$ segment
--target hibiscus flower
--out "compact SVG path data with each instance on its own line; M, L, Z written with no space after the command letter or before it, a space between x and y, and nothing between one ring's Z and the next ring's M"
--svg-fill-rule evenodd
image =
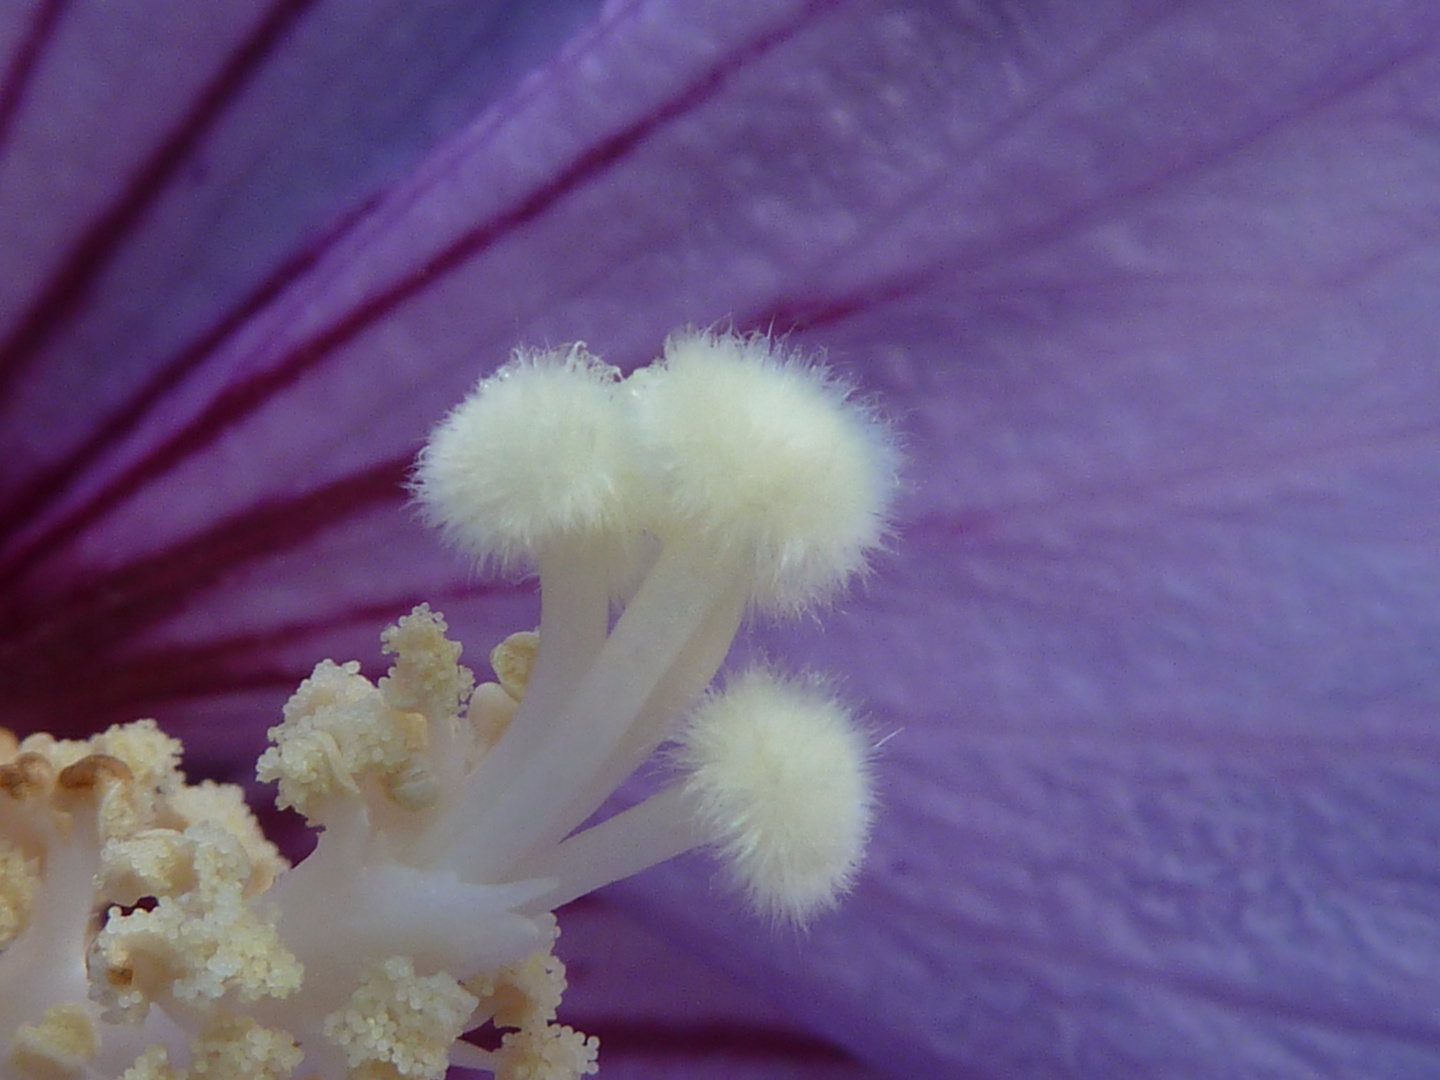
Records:
M191 773L243 778L294 685L325 655L379 666L376 629L425 599L476 649L536 620L531 587L481 579L406 510L401 482L426 430L514 345L578 341L627 370L653 357L672 328L726 322L818 350L898 419L912 465L896 550L825 624L757 625L742 649L835 670L885 739L877 768L881 805L867 868L845 905L797 938L761 929L713 887L711 865L686 857L619 886L574 914L572 1007L606 1042L605 1075L1094 1077L1433 1076L1440 1064L1439 564L1439 223L1440 14L1416 0L1374 7L1314 2L645 2L593 4L85 3L37 0L8 7L0 24L0 551L4 724L74 735L147 714L186 740Z

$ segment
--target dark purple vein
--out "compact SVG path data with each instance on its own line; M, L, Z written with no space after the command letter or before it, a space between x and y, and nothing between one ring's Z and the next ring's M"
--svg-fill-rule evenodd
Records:
M284 262L246 296L158 367L157 371L123 403L111 412L81 444L34 476L0 505L0 544L9 539L27 521L60 498L91 464L106 450L136 428L170 391L247 321L313 265L325 249L370 207L369 201L347 215ZM0 586L18 577L41 553L31 544L4 561L0 576Z
M40 57L53 38L54 30L68 0L44 0L34 13L0 85L0 156L6 151L12 124L30 84L30 80Z
M1278 110L1257 116L1227 137L1196 146L1193 151L1109 191L1106 199L1056 206L1054 215L976 243L969 251L951 250L907 272L848 294L814 299L784 297L738 320L739 326L802 330L839 323L865 309L921 295L925 286L958 269L1000 265L1056 244L1085 228L1113 217L1117 208L1133 206L1188 177L1229 162L1245 150L1263 143L1303 116L1313 116L1346 101L1399 70L1428 59L1429 40L1400 42L1392 51L1343 56L1347 69L1326 69L1293 90L1289 102L1304 98L1309 104L1297 111ZM1082 63L1045 88L1045 97L1053 97L1077 84L1082 77L1098 68L1104 55L1144 35L1137 31L1106 41ZM1003 137L1040 111L1037 103L1032 101L1004 119L964 152L967 158L993 151ZM940 169L929 185L907 192L896 212L909 214L929 196L944 192L955 180L952 172ZM841 253L828 252L832 264Z
M357 597L353 604L298 621L193 645L169 645L130 653L103 666L106 676L102 694L87 687L86 706L74 731L92 732L99 716L121 722L151 711L163 702L245 690L265 689L291 691L312 672L310 659L299 668L276 658L282 650L337 630L360 627L372 630L377 641L381 628L424 601L436 606L452 600L514 591L516 584L499 583L424 595L413 593ZM385 488L371 504L361 503L336 507L326 525L336 525L348 515L385 502L388 495L399 499L399 491ZM47 730L61 734L54 721L47 720ZM270 552L262 548L255 553L262 556Z
M661 107L582 154L552 180L503 213L468 230L414 270L357 304L312 337L295 345L271 367L225 389L189 423L111 481L84 504L42 533L0 575L0 586L18 578L17 561L22 560L24 568L53 553L132 494L204 448L361 333L488 248L504 235L533 221L574 190L618 162L654 132L708 100L736 70L779 45L803 23L816 4L790 22L729 55Z
M1079 234L1083 228L1112 219L1119 208L1134 206L1193 175L1227 163L1246 150L1264 142L1295 120L1295 114L1282 112L1259 117L1227 138L1196 147L1194 152L1105 193L1107 198L1058 206L1054 214L1026 226L1004 231L974 244L968 251L949 250L903 273L876 281L870 287L816 299L782 297L736 322L743 327L774 327L789 331L836 324L867 309L923 296L928 287L963 268L994 267L1049 248ZM1317 97L1305 112L1312 115L1346 100L1394 72L1388 65L1379 65L1344 76L1317 81L1309 88ZM1396 66L1425 59L1424 46L1416 44L1385 60ZM917 202L907 198L899 212L910 213ZM933 186L938 189L950 181L948 175Z
M277 0L271 10L202 91L176 127L163 139L117 200L84 230L65 258L21 316L13 330L0 345L0 403L13 393L15 382L26 365L34 359L57 329L85 302L97 280L125 240L139 224L202 137L232 103L284 35L316 0Z
M5 596L0 611L0 700L19 717L35 715L49 727L71 715L90 729L127 703L197 693L238 677L242 685L271 684L266 673L234 669L232 652L190 656L206 664L177 663L182 650L126 660L122 654L127 643L183 606L195 594L218 583L233 567L302 543L327 528L369 508L404 498L403 480L410 461L408 456L379 464L300 495L264 502L156 553L73 583L63 594L40 597Z

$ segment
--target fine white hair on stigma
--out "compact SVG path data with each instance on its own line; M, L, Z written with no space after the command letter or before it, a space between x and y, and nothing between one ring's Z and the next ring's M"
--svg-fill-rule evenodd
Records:
M755 600L768 610L793 610L827 598L865 565L867 554L883 541L899 460L889 429L855 398L850 387L816 363L783 351L770 338L688 330L668 338L661 362L632 376L646 464L655 472L666 510L657 532L704 531L720 549L743 555L756 579Z
M747 616L816 609L854 577L886 535L899 457L888 427L830 370L764 336L690 330L670 336L659 359L627 378L580 346L518 351L437 425L410 479L425 518L488 569L535 571L540 583L539 630L511 633L491 655L498 682L477 683L443 617L421 602L380 635L390 670L374 682L355 661L322 660L286 703L255 774L320 832L313 852L292 868L263 836L239 788L189 784L179 769L179 743L145 720L76 742L0 736L0 1076L388 1076L441 1080L453 1064L539 1080L571 1080L595 1072L598 1043L555 1020L565 983L553 911L570 900L701 846L711 849L756 910L776 921L803 924L853 884L871 825L871 739L822 680L752 669L712 687ZM668 744L673 773L658 790L617 812L606 807L618 787ZM486 1050L463 1036L488 1025L498 1045Z
M762 668L749 670L703 700L680 735L676 761L688 774L686 785L702 827L727 864L734 879L761 913L798 923L831 904L850 887L866 843L874 803L868 765L871 750L868 739L834 696L811 680L785 680Z
M638 468L631 426L625 422L617 390L621 373L578 346L542 351L519 350L509 363L484 380L434 431L419 458L411 484L429 522L439 527L447 540L507 572L532 561L541 548L574 541L604 543L636 530Z

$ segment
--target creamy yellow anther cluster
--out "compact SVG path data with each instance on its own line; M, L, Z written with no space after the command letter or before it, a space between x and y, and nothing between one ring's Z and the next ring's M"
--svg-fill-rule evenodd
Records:
M487 1069L503 1080L567 1080L596 1071L597 1041L556 1022L564 981L552 911L572 898L698 846L712 849L759 912L802 922L850 886L869 827L868 741L821 680L752 668L711 687L745 613L813 610L858 572L883 535L897 462L885 429L827 372L756 337L691 332L672 337L658 362L626 378L579 347L518 354L437 427L417 465L413 488L427 516L471 556L507 572L533 568L541 581L541 628L510 635L490 655L497 680L477 686L441 616L422 604L382 635L390 672L374 683L354 663L321 662L288 702L256 772L321 832L314 853L292 869L264 837L235 787L187 783L178 766L180 745L145 720L82 741L0 737L0 1077L150 1080L286 1078L440 1078L451 1064ZM646 800L592 824L605 799L664 742L674 781Z

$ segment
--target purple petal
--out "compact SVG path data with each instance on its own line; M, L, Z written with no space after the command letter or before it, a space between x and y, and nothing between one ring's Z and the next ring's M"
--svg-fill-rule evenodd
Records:
M1364 31L1343 18L1221 17L1211 6L1108 40L993 129L986 148L913 212L922 268L872 286L864 306L825 329L832 352L872 357L871 383L906 401L918 463L914 518L895 563L810 654L848 669L857 692L874 703L890 778L873 877L850 904L806 941L804 966L735 957L738 922L709 923L704 889L678 866L622 890L738 971L790 971L796 1007L840 1038L859 1000L886 1035L860 1052L924 1075L962 1067L979 1076L1433 1076L1440 1062L1440 899L1436 711L1437 543L1436 188L1428 123L1437 106L1436 22L1428 15Z
M565 998L564 1021L601 1039L601 1075L609 1080L660 1080L666 1078L797 1080L874 1080L882 1075L854 1061L846 1054L790 1022L787 1005L766 994L764 985L745 985L697 961L690 953L658 936L627 912L592 897L567 906L561 914L562 934L558 950L566 962L569 985Z
M897 5L856 3L620 5L341 233L262 311L215 348L17 541L19 551L78 514L27 570L18 594L61 640L99 622L126 630L96 651L101 674L161 664L177 638L223 657L203 673L269 689L331 642L347 655L363 614L427 590L447 612L466 590L465 568L434 561L404 517L387 518L397 475L426 425L515 342L583 339L616 361L638 362L679 322L790 327L904 412L916 478L901 551L821 637L795 630L761 640L845 671L886 742L886 801L870 875L851 902L802 941L779 941L717 908L703 861L685 860L616 891L660 928L778 995L787 1027L807 1026L899 1076L1431 1077L1440 1067L1440 823L1436 810L1437 574L1437 153L1440 17L1417 0L1376 7L1361 21L1350 4ZM465 600L455 621L475 649L516 623L524 597L503 589ZM205 704L215 718L258 704L244 697ZM80 597L47 607L61 581Z
M324 233L479 105L512 84L536 56L568 32L593 4L548 0L532 19L514 3L341 4L304 0L232 3L217 13L157 0L143 5L42 4L14 23L0 98L0 310L0 392L8 469L0 484L9 514L33 514L53 499L53 488L88 462L86 437L116 436L185 378L194 364L312 260Z
M148 475L103 488L117 445L146 421L174 430L178 398L196 381L196 368L280 290L311 266L324 242L436 139L511 84L595 7L590 2L357 4L274 0L228 6L199 18L187 4L14 6L0 35L0 330L0 517L0 582L8 631L0 640L11 723L64 727L121 718L178 695L255 686L266 688L265 709L294 672L266 656L238 667L231 657L256 654L257 635L285 637L294 610L275 610L221 643L193 641L183 663L156 652L123 662L112 658L144 629L189 604L203 623L226 604L220 596L195 609L193 594L217 583L228 571L308 539L332 515L360 510L379 497L393 504L399 463L382 477L357 477L244 525L206 520L176 548L158 542L123 554L94 525ZM84 665L95 673L81 684L67 674ZM95 561L67 544L99 546ZM373 651L373 612L362 636ZM84 691L46 697L62 684Z

